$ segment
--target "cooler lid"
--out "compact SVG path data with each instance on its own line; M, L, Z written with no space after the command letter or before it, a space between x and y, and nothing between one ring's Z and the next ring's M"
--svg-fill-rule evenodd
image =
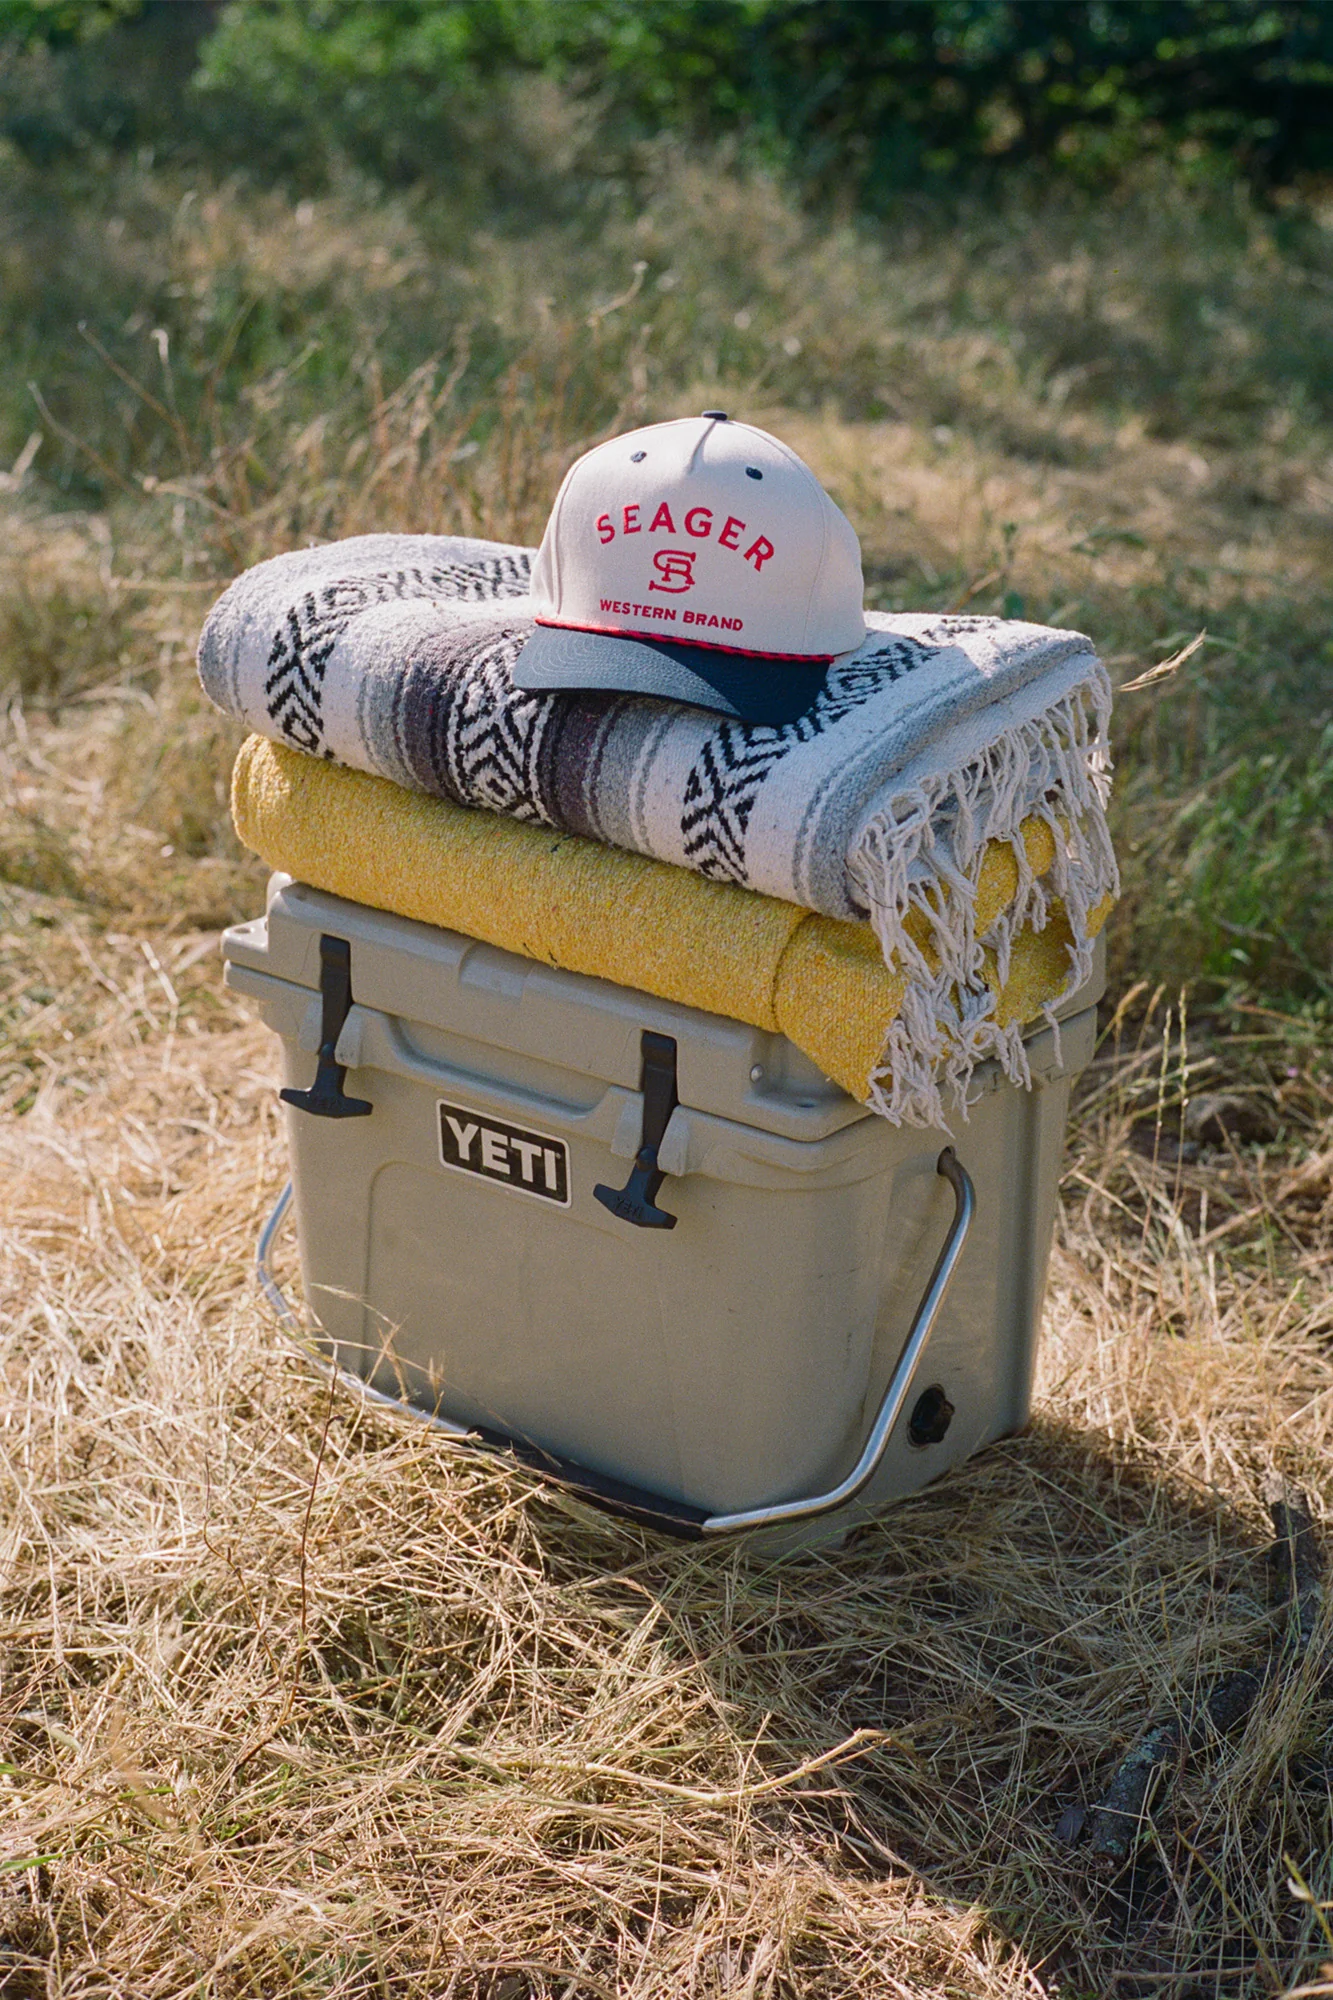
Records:
M646 1028L676 1041L678 1090L681 1103L784 1137L815 1141L872 1116L784 1036L605 981L539 963L455 933L315 890L279 873L269 879L266 917L227 930L221 947L228 962L317 993L320 985L320 938L327 933L348 940L353 1001L395 1018L410 1040L460 1067L569 1098L571 1079L586 1078L590 1104L612 1083L636 1092L640 1086L641 1036ZM1063 1019L1099 998L1099 980L1072 995L1057 1011Z

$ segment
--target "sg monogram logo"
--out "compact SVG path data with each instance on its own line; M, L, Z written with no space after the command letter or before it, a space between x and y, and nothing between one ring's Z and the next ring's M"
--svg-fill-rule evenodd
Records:
M678 593L691 589L694 583L693 568L697 551L668 550L664 549L654 552L653 565L661 581L654 580L649 583L650 591Z

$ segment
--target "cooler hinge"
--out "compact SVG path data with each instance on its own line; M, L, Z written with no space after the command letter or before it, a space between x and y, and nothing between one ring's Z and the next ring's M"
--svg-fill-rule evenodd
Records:
M317 1072L313 1086L308 1091L285 1087L280 1090L281 1099L294 1107L319 1117L344 1118L369 1116L374 1108L369 1101L348 1096L344 1091L345 1067L336 1061L337 1042L352 1006L349 941L326 933L320 937L320 965L321 1025Z

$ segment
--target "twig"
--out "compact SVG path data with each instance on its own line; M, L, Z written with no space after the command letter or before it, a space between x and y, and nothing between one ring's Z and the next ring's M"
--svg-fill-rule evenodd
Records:
M28 382L27 388L43 417L55 434L74 449L85 454L107 481L127 493L135 494L137 489L105 460L83 439L60 423L51 412L34 382Z
M1265 1495L1274 1524L1275 1541L1270 1555L1275 1591L1288 1605L1287 1662L1290 1670L1299 1664L1308 1650L1323 1608L1324 1564L1308 1502L1302 1492L1275 1474L1266 1484Z
M1256 1669L1242 1669L1223 1678L1213 1687L1191 1728L1184 1717L1174 1714L1153 1725L1132 1748L1114 1772L1110 1784L1088 1814L1091 1859L1100 1863L1120 1864L1128 1858L1146 1827L1152 1795L1164 1788L1191 1748L1200 1747L1212 1732L1227 1734L1247 1717L1269 1677L1269 1664Z
M1162 1785L1169 1761L1181 1762L1185 1731L1180 1717L1170 1716L1148 1728L1118 1765L1104 1793L1078 1824L1078 1833L1089 1832L1092 1857L1097 1860L1126 1858L1147 1824L1149 1800Z
M307 1568L309 1531L316 1491L323 1464L334 1407L336 1376L329 1374L329 1391L316 1459L306 1500L298 1551L298 1575L299 1635L296 1656L281 1712L272 1726L238 1752L229 1769L229 1780L233 1781L239 1771L258 1751L267 1747L285 1726L293 1711L299 1684L301 1668L308 1648L308 1585Z
M1004 572L996 568L987 572L966 586L947 608L951 615L960 611L985 589L1002 580Z
M1201 630L1194 639L1170 657L1156 664L1128 682L1121 684L1118 692L1124 693L1141 690L1158 684L1172 675L1203 645L1208 637L1207 630Z
M544 1979L565 1981L563 2000L570 2000L580 1988L595 1996L597 2000L617 2000L616 1992L608 1985L581 1970L542 1960L515 1957L499 1960L468 1960L468 1971L517 1974L530 1973Z
M1276 1478L1267 1483L1265 1493L1273 1523L1274 1540L1267 1554L1275 1595L1289 1606L1284 1648L1258 1664L1230 1673L1217 1682L1194 1715L1177 1710L1153 1722L1119 1763L1102 1795L1085 1813L1074 1807L1063 1816L1056 1833L1069 1846L1088 1834L1091 1860L1112 1869L1127 1860L1147 1827L1152 1800L1163 1792L1191 1751L1202 1748L1214 1733L1226 1735L1244 1722L1274 1676L1292 1674L1304 1660L1322 1610L1324 1567L1308 1502L1299 1490Z
M554 1768L581 1776L610 1778L707 1808L743 1803L781 1790L827 1767L859 1756L876 1746L894 1741L886 1732L867 1727L859 1729L834 1748L804 1761L793 1769L753 1784L726 1790L702 1790L597 1761L575 1762L542 1757L508 1761L501 1768L524 1771Z

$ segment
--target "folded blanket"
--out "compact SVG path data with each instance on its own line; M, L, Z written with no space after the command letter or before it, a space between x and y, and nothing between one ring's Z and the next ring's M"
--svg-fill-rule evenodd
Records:
M1072 939L1062 996L1090 972L1093 913L1118 887L1106 824L1108 679L1082 636L988 619L869 614L866 644L833 667L809 714L782 728L747 725L701 709L622 695L523 694L512 687L511 668L532 626L526 550L455 538L374 536L276 557L241 576L212 610L200 643L200 675L213 700L266 736L428 794L608 843L841 920L869 918L886 964L908 980L871 1085L874 1108L914 1123L940 1123L942 1078L961 1102L975 1061L996 1055L1014 1078L1024 1073L1020 1028L999 1009L986 954L1005 978L1016 938L1045 925L1058 898ZM1017 873L1016 894L988 924L979 922L979 875L990 841L1008 843ZM1054 856L1044 874L1033 870L1020 829L1034 816L1049 830Z
M233 779L233 815L240 839L269 864L319 889L469 935L542 962L604 978L787 1035L830 1077L863 1103L872 1101L880 1058L910 982L902 969L886 966L873 931L599 843L461 809L251 736L238 754ZM1073 935L1062 911L1054 903L1044 931L1020 930L1003 980L993 953L987 956L984 975L1004 1022L1022 1027L1066 984ZM1017 893L1018 869L1008 845L992 842L979 873L979 916L993 919ZM1045 825L1033 818L1024 831L1029 867L1043 875L1054 860L1054 844Z

